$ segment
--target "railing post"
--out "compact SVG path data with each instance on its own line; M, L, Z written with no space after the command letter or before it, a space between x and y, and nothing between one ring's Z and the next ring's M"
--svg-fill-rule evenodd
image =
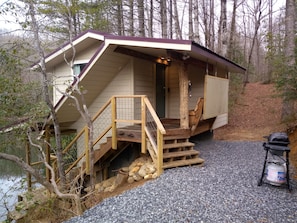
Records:
M144 155L146 152L146 137L145 133L146 117L146 108L144 100L145 97L143 95L141 98L141 121L142 119L141 124L141 151Z
M31 166L31 152L29 140L28 138L26 141L26 160L27 164ZM28 171L27 173L27 182L28 190L31 190L32 186L32 177L30 173Z
M51 153L50 138L50 130L49 125L46 126L45 139L47 143L46 144L46 161L51 167L50 151ZM51 176L50 170L47 167L46 170L46 178L48 182L50 182Z
M112 97L111 102L112 118L112 149L117 149L117 131L116 118L117 120L116 113L116 98L114 97Z
M158 156L157 161L158 159L157 169L157 173L159 177L163 172L163 142L164 144L163 140L163 136L159 129L157 131L157 146Z
M89 174L90 172L90 156L88 155L90 155L89 151L90 153L89 148L89 129L86 125L85 127L85 154L86 158L85 156L86 162L86 173Z

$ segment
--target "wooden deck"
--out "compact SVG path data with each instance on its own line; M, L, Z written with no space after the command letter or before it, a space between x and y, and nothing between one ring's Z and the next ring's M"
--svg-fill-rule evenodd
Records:
M197 135L210 130L212 125L214 121L214 119L204 120L206 121L200 121L199 125L195 129L191 131L190 129L181 129L179 123L179 119L162 119L161 121L166 131L166 133L165 137L180 137L189 138L192 136ZM118 141L124 141L141 143L141 126L139 125L132 125L127 127L119 128L117 130L117 137Z
M210 130L214 120L201 121L194 131L190 129L181 129L179 123L179 119L162 119L161 121L167 133L164 135L163 152L163 169L169 168L192 165L202 164L205 161L199 157L199 152L194 149L195 144L189 142L189 138L194 135ZM141 143L141 125L134 125L117 129L117 140L120 141L132 142L137 143Z

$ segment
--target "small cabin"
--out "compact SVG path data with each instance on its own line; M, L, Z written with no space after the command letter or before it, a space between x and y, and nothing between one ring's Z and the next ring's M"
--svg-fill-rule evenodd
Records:
M245 69L237 64L190 40L180 40L118 36L91 30L83 33L75 38L72 43L67 43L46 57L46 68L53 81L53 100L63 134L74 133L74 138L65 149L65 154L75 147L76 160L68 165L67 173L76 166L84 166L87 175L91 164L94 165L100 179L108 178L110 163L119 153L132 144L137 145L142 153L149 153L160 175L164 169L181 166L198 164L203 162L189 138L200 133L218 128L228 123L228 103L229 73L244 73ZM65 94L74 84L82 89L84 101L92 118L93 126L93 147L95 151L95 160L90 164L88 141L89 130L71 98Z

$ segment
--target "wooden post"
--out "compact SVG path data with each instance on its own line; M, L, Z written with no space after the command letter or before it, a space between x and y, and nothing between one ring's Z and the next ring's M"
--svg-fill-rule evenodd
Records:
M187 66L188 65L183 62L181 62L179 68L179 78L180 98L180 128L187 129L189 129L189 112L188 103L189 105L188 86L189 81L188 77Z
M117 134L116 119L117 119L116 114L116 98L114 97L113 96L111 100L112 118L112 149L116 150L117 148Z
M87 174L90 174L90 158L89 143L89 129L86 125L85 130L85 151L86 171Z
M47 132L45 132L46 148L46 161L51 167L50 151L51 153L50 138L50 130L49 125L47 125L45 131ZM50 175L50 171L47 167L46 169L46 178L48 182L50 182L51 174Z
M28 140L26 140L26 161L28 165L31 165L31 155L30 144ZM32 188L32 181L31 174L27 172L27 182L28 190L31 190Z
M163 172L163 136L159 129L157 129L157 145L158 157L157 161L158 159L157 170L157 175L160 176Z
M146 137L145 133L146 117L146 109L143 95L141 98L141 117L142 115L141 120L142 118L141 124L142 122L141 127L141 151L144 155L146 152Z

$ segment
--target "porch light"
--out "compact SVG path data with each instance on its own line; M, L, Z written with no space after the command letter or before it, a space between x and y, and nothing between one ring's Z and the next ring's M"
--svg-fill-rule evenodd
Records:
M156 61L158 63L163 64L169 66L171 65L171 58L167 57L169 58L161 57L163 56L159 57Z

